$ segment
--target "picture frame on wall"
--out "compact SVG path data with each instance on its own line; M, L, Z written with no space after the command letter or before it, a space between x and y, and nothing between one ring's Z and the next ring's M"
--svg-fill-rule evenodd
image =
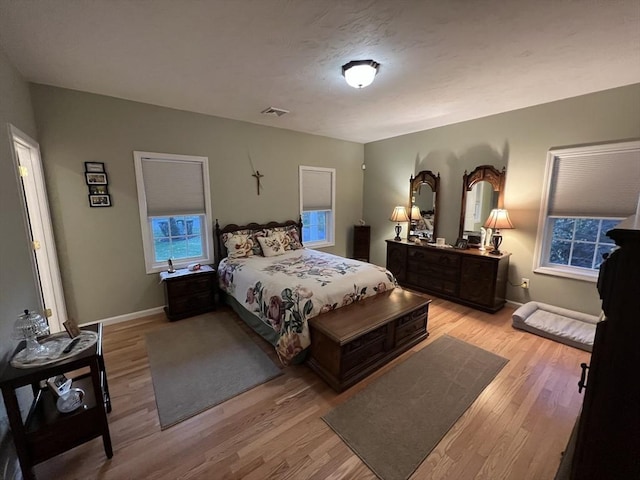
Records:
M89 185L89 194L92 195L104 195L108 194L108 190L107 185L95 185L91 184L93 185Z
M104 163L102 162L84 162L85 167L85 171L89 173L104 173L105 171Z
M110 195L106 194L102 194L94 195L88 194L89 202L91 207L111 207L111 202Z
M107 175L106 173L86 172L85 174L86 180L87 185L108 185Z

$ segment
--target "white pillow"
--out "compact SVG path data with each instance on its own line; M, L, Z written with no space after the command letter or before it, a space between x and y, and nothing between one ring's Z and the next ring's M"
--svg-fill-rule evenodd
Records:
M257 239L260 244L264 256L269 257L281 255L285 253L285 249L279 237L272 235L273 236L261 237L257 237Z

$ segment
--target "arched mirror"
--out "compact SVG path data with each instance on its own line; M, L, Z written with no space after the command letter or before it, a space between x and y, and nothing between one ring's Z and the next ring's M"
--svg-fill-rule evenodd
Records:
M439 173L436 175L432 172L428 170L423 170L410 178L410 222L409 237L416 237L425 238L429 241L435 241L437 234L438 194L440 179Z
M480 237L481 233L481 228L489 216L492 209L503 208L504 189L506 174L505 167L501 171L490 165L481 165L469 173L465 172L463 178L463 187L459 234L459 238Z

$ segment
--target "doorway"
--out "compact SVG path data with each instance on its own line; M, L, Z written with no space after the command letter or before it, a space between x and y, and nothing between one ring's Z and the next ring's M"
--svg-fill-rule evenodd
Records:
M32 247L34 268L41 298L42 313L46 316L52 333L63 331L63 324L67 319L67 314L54 239L39 147L38 143L10 124L9 129L18 178L24 195L25 216L27 220L27 234Z

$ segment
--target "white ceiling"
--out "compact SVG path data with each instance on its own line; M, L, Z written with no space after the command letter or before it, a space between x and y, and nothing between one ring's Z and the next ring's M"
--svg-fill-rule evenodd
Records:
M364 143L555 100L640 82L640 0L378 0L82 0L0 0L0 43L13 64L30 81ZM341 75L341 65L355 59L374 59L382 65L373 85L359 91L348 86ZM289 114L279 118L259 114L269 106L290 110Z

